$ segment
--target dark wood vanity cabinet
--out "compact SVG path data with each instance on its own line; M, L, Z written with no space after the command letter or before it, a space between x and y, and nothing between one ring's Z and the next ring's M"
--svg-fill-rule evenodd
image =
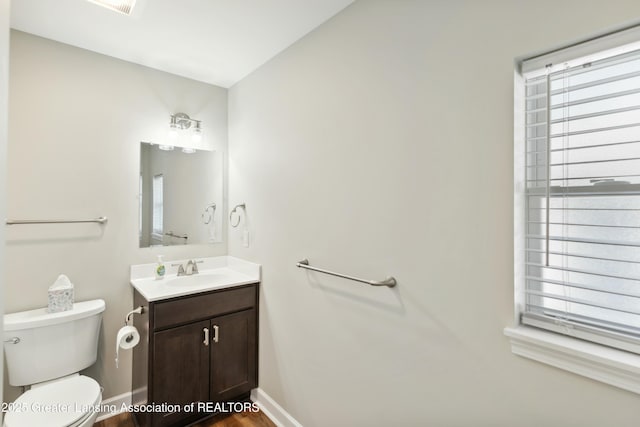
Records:
M218 402L246 399L253 388L257 387L257 335L258 283L148 303L139 292L134 291L134 305L145 307L143 315L134 317L134 324L141 333L141 342L133 351L132 404L168 404L184 408L193 402L195 411L168 411L140 412L135 413L136 424L141 427L174 426L183 426L214 414L207 412L197 412L197 402Z
M257 386L257 342L256 313L255 309L251 309L217 317L211 320L211 329L217 337L217 342L213 346L210 357L210 380L209 397L211 401L224 401L249 392Z

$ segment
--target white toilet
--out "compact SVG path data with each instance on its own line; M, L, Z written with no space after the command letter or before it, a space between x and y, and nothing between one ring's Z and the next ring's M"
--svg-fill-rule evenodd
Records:
M78 373L96 362L99 331L105 304L102 299L75 303L72 310L56 313L48 313L45 308L4 315L4 344L9 383L14 386L31 386L29 390L22 394L10 407L4 418L4 427L32 427L36 426L59 427L88 427L94 424L102 397L100 385L93 379Z

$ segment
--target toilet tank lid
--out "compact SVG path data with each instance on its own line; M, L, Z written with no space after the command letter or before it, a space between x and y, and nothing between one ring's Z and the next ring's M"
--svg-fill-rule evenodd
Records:
M101 299L74 303L72 310L54 313L48 313L47 308L43 308L27 311L13 313L4 315L4 331L14 331L58 324L88 317L103 312L106 306L105 302Z

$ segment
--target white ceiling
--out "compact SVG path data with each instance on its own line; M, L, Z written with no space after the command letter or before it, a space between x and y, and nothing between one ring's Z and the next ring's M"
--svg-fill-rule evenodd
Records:
M223 87L231 86L350 4L354 0L138 0L131 16L125 16L84 0L14 0L11 4L11 24L12 28L121 59Z

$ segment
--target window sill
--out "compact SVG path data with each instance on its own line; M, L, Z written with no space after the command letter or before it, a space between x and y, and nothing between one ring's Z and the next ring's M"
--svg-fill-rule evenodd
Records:
M629 391L640 394L640 356L632 353L537 329L524 326L506 327L503 332L510 339L512 352L517 355L531 359Z

